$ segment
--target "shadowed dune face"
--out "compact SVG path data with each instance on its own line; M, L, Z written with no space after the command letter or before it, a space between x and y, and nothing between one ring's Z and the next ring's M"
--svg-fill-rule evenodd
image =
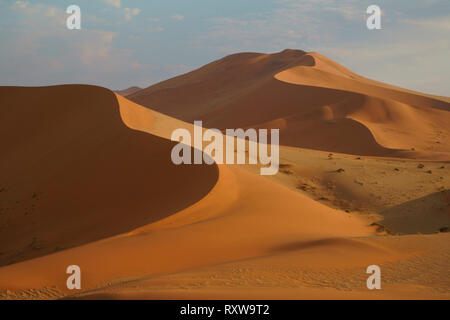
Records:
M0 268L0 287L16 292L33 288L43 289L55 286L66 293L66 274L62 271L75 262L84 272L83 289L94 288L107 282L173 272L273 254L277 247L283 252L283 244L309 242L324 239L372 235L374 231L365 221L329 208L295 192L236 166L173 166L169 157L173 142L155 137L152 133L164 135L163 127L171 126L172 122L158 114L139 107L121 97L116 100L111 92L94 87L62 86L63 87L27 89L13 88L3 95L5 106L12 105L4 112L10 121L4 123L13 134L1 140L8 157L1 164L7 199L18 198L23 205L35 204L35 210L27 216L7 213L13 220L7 221L1 244L5 243L6 263L11 262L12 258L23 259L47 253L57 245L73 248ZM26 110L30 121L21 124L19 115ZM38 109L29 99L38 96L42 104ZM9 123L19 123L21 130L14 134ZM8 292L0 292L0 298L9 296ZM73 97L71 101L63 102L66 96ZM333 240L323 245L333 247ZM124 125L143 131L134 131ZM392 259L384 253L383 259Z
M286 50L274 55L251 53L232 55L193 72L136 92L131 99L151 106L162 113L141 106L116 93L98 87L77 85L35 88L0 87L0 299L94 298L180 299L254 299L431 298L448 299L449 234L393 236L382 228L385 221L395 231L414 233L418 231L434 232L449 223L448 163L360 157L368 155L438 158L447 156L447 103L435 98L367 80L324 57L295 50ZM204 120L205 127L226 128L280 128L282 144L359 154L355 156L284 147L280 148L280 174L260 177L258 165L173 165L169 155L175 143L167 139L175 128L184 128L192 133L194 125L181 120ZM68 290L65 269L74 263L82 269L82 290ZM367 290L367 265L382 265L382 290ZM429 146L433 139L441 141L435 147ZM278 77L287 70L289 79ZM412 141L417 151L410 150Z
M254 53L244 53L231 55L217 61L212 62L197 70L154 85L130 95L127 98L139 104L150 107L152 109L189 122L200 119L206 121L206 115L222 108L247 92L251 88L258 87L279 72L294 65L311 65L314 61L306 56L304 51L288 50L273 55Z
M130 231L161 219L193 204L205 196L214 186L218 178L218 169L216 165L177 166L172 164L170 153L175 142L130 129L122 122L116 97L112 92L96 86L65 86L34 88L0 87L0 212L0 265L13 263Z
M415 233L416 231L420 229L422 233L434 233L444 228L448 228L450 224L450 190L446 190L434 193L427 196L409 201L387 209L381 213L384 217L382 223L390 227L396 232L407 234Z
M448 128L450 104L443 99L407 90L361 77L320 54L291 50L273 54L246 53L228 56L187 74L162 82L128 96L130 100L184 121L202 120L205 127L224 129L229 128L279 128L281 145L369 156L381 156L443 160L448 160L450 152L450 133Z

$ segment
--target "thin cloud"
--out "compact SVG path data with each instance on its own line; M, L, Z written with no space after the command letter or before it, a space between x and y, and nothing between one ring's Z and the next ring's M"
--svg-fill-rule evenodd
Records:
M371 31L366 28L366 12L367 4L354 1L310 0L301 1L285 0L277 0L281 5L272 10L255 14L242 15L238 18L234 16L225 16L207 19L209 26L206 32L199 33L196 40L192 45L196 48L209 48L224 55L242 51L275 52L287 48L294 48L322 53L360 74L383 81L416 90L448 96L448 85L450 78L449 64L445 62L450 48L450 42L446 36L450 27L450 16L439 17L439 11L428 18L412 18L403 16L420 15L412 3L406 8L395 6L391 3L381 3L385 31ZM429 7L429 15L435 9Z
M431 29L435 29L438 31L450 30L450 16L446 16L448 17L444 17L425 19L403 19L402 21L409 24L419 26L425 28Z
M155 27L150 27L146 29L146 31L151 32L163 32L164 30L165 29L161 26L157 26Z
M173 19L178 20L180 21L184 19L184 16L180 14L175 14L171 16L172 18Z
M113 6L117 8L120 8L121 6L121 1L119 0L100 0L103 2L109 5Z
M128 21L130 21L132 17L137 15L142 11L138 8L125 8L125 19Z
M17 18L20 19L20 23L29 27L34 27L42 25L49 26L53 26L51 27L65 25L66 18L67 16L66 12L56 7L44 4L35 4L25 1L18 0L13 2L10 8L18 15Z

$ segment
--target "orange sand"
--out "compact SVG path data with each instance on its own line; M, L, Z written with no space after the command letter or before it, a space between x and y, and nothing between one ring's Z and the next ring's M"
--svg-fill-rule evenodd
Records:
M103 88L77 85L34 88L0 87L0 144L2 151L0 162L0 205L0 298L57 298L61 297L138 299L179 298L281 298L286 299L321 298L380 299L425 298L448 299L450 287L447 279L450 237L446 234L395 236L380 236L370 216L348 212L319 201L292 186L294 179L334 179L336 160L326 161L326 153L284 148L280 159L292 164L276 177L262 177L250 166L214 165L173 165L170 159L172 129L182 127L192 130L192 125L183 121L202 120L210 127L281 127L284 144L362 155L448 160L448 103L436 98L363 79L320 55L288 50L274 55L244 54L230 56L195 71L132 94L130 99L152 108L148 109ZM82 271L82 291L75 296L66 287L66 266L78 264ZM365 268L373 264L382 265L382 291L367 291ZM365 160L370 174L382 181L381 168L394 160L378 158ZM366 197L357 186L343 180L337 187L347 191L339 195L360 201ZM342 156L342 164L349 170L355 160ZM409 179L419 181L422 171ZM431 146L431 140L439 138L441 143ZM420 180L428 186L437 182ZM440 175L450 177L446 168Z

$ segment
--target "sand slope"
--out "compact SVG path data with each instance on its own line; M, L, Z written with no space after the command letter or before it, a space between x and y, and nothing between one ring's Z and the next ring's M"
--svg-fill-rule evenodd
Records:
M317 242L305 247L292 247L288 250L264 257L193 269L173 274L150 276L97 289L76 296L80 299L248 299L423 299L449 299L448 289L450 282L446 275L448 267L450 236L443 234L435 236L417 236L381 237L374 239L363 239L351 246L342 241L335 241L334 246L329 246L326 241ZM364 249L368 243L372 245L393 247L398 251L416 251L416 255L407 259L392 262L384 261L371 250L369 255L365 256ZM379 263L382 271L382 289L369 291L365 286L366 278L364 260ZM330 257L340 254L341 259L330 268ZM359 250L361 256L357 261L353 253Z
M397 151L408 143L408 120L417 121L436 111L436 118L422 124L425 131L446 122L445 106L437 98L418 94L426 109L394 96L384 97L361 92L301 84L295 67L314 69L318 63L315 55L289 50L275 55L245 54L233 55L196 71L138 92L132 98L162 103L148 109L106 89L89 86L65 86L34 88L0 87L0 145L2 152L0 171L0 298L137 298L141 299L182 298L429 298L448 299L450 285L445 277L449 264L449 234L394 236L381 237L372 217L354 213L357 207L366 203L369 209L386 210L386 217L398 229L414 234L423 225L430 233L447 221L448 198L430 215L417 215L405 201L422 197L433 190L444 197L449 172L446 164L433 162L432 172L439 170L438 177L418 168L415 161L365 158L285 147L281 151L282 170L276 177L259 176L259 166L202 165L173 166L170 159L172 129L180 128L194 129L188 122L205 113L204 122L235 127L278 127L293 145L306 144L313 149L341 150L372 155L415 157L420 156L435 160L446 156L446 148L427 150L425 139L423 150ZM383 266L383 291L367 292L365 268L373 264ZM82 272L82 292L66 290L66 267L73 264L80 265ZM324 64L328 77L358 77L342 67ZM322 199L329 186L334 199L350 206L331 205ZM296 71L283 80L276 79L286 70ZM397 176L387 181L385 172L394 172ZM179 115L180 120L169 116L165 108ZM388 131L394 124L400 128L399 132ZM415 191L418 181L426 187ZM399 211L391 206L407 204ZM217 70L216 78L211 78L211 70ZM420 222L430 217L432 222L424 224ZM177 102L182 96L185 104Z
M218 175L217 166L174 166L169 155L174 142L144 133L130 130L122 121L116 97L113 93L103 88L87 86L59 86L36 88L0 87L0 146L2 153L0 160L0 186L3 190L0 194L0 265L5 265L54 252L129 231L168 216L200 200L216 183Z
M61 171L70 177L75 174L81 181L84 173L78 166L83 163L78 157L71 167L53 154L52 166L41 172L43 179L33 179L34 187L48 202L39 213L38 225L18 220L15 230L9 226L5 240L16 245L25 238L23 234L37 234L41 244L63 243L65 239L77 247L23 262L0 268L0 287L13 292L23 289L26 296L32 287L44 295L52 288L61 294L65 294L65 268L71 264L77 264L83 269L83 288L87 289L113 282L154 274L167 273L193 268L312 247L328 248L343 247L358 263L366 264L369 257L378 257L385 262L398 259L401 255L381 247L350 239L349 237L371 235L374 231L365 221L327 207L260 176L249 173L237 167L219 166L219 178L213 189L205 196L217 179L217 167L190 166L186 167L173 167L166 157L170 152L162 147L173 143L150 135L130 130L117 122L111 145L102 140L102 152L89 148L93 135L79 147L76 154L85 154L97 172L87 171L91 176L81 185L63 175L57 177L57 189L47 189L47 175L56 175L53 167L60 163L67 169ZM64 109L77 113L80 108L90 110L82 114L94 123L94 131L100 120L105 125L108 113L112 119L119 120L115 104L108 106L100 103L98 96L109 102L115 102L110 92L100 88L64 86L60 87L28 89L8 88L9 97L24 97L22 103L16 103L17 110L31 106L38 110L54 107L50 114L57 114L58 103L49 103L36 107L30 98L40 94L40 101L48 101L48 97L62 97L70 93L85 97L91 92L95 92L84 108L78 103ZM133 115L143 111L135 105L137 113L133 113L132 104L123 99L119 110L128 126L142 127L144 122L133 122ZM105 157L107 149L116 147L122 134L127 137L125 147L107 158L96 159L96 152ZM138 191L120 175L120 169L129 168L139 169L136 175L126 172L137 186ZM327 260L319 259L318 263L329 265L340 262L338 251ZM147 114L148 132L155 128L157 113ZM76 209L62 211L61 205L78 198ZM120 168L103 173L103 168L115 163L116 157L120 157ZM147 147L134 154L127 146L140 146L139 137ZM96 114L93 110L94 105L106 106L104 111ZM186 207L190 201L190 206L172 215L173 206ZM13 171L9 170L11 176L6 176L2 181L13 181ZM113 175L114 179L120 179L117 186L105 173ZM127 165L124 161L129 158L137 162ZM92 206L86 209L81 206L86 203ZM139 166L140 160L145 164L145 169ZM33 151L43 150L33 145ZM156 180L163 175L166 181ZM28 94L18 94L24 89ZM61 134L53 139L63 139ZM83 190L79 195L73 190ZM152 155L145 158L146 151ZM40 250L31 246L30 250ZM71 131L72 136L79 137ZM48 138L44 141L53 142Z
M132 94L129 98L138 103L184 121L203 120L205 126L222 129L239 127L280 128L280 142L284 145L353 154L376 156L390 156L421 159L448 160L450 148L449 140L450 104L443 99L403 89L364 78L355 74L329 59L318 54L294 50L286 50L275 54L242 53L228 56L189 73L160 83Z

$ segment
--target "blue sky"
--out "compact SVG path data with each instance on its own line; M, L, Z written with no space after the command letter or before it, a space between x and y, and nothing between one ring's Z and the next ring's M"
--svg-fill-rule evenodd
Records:
M44 1L0 0L0 84L33 86L66 83L90 83L116 89L137 85L145 87L151 84L194 69L228 54L245 51L272 53L288 48L319 52L335 60L355 72L374 79L429 93L450 96L450 1L446 0L302 0L100 0L48 0ZM382 30L367 30L366 25L366 8L373 3L382 8ZM66 25L66 9L71 3L81 7L82 30L67 30Z

